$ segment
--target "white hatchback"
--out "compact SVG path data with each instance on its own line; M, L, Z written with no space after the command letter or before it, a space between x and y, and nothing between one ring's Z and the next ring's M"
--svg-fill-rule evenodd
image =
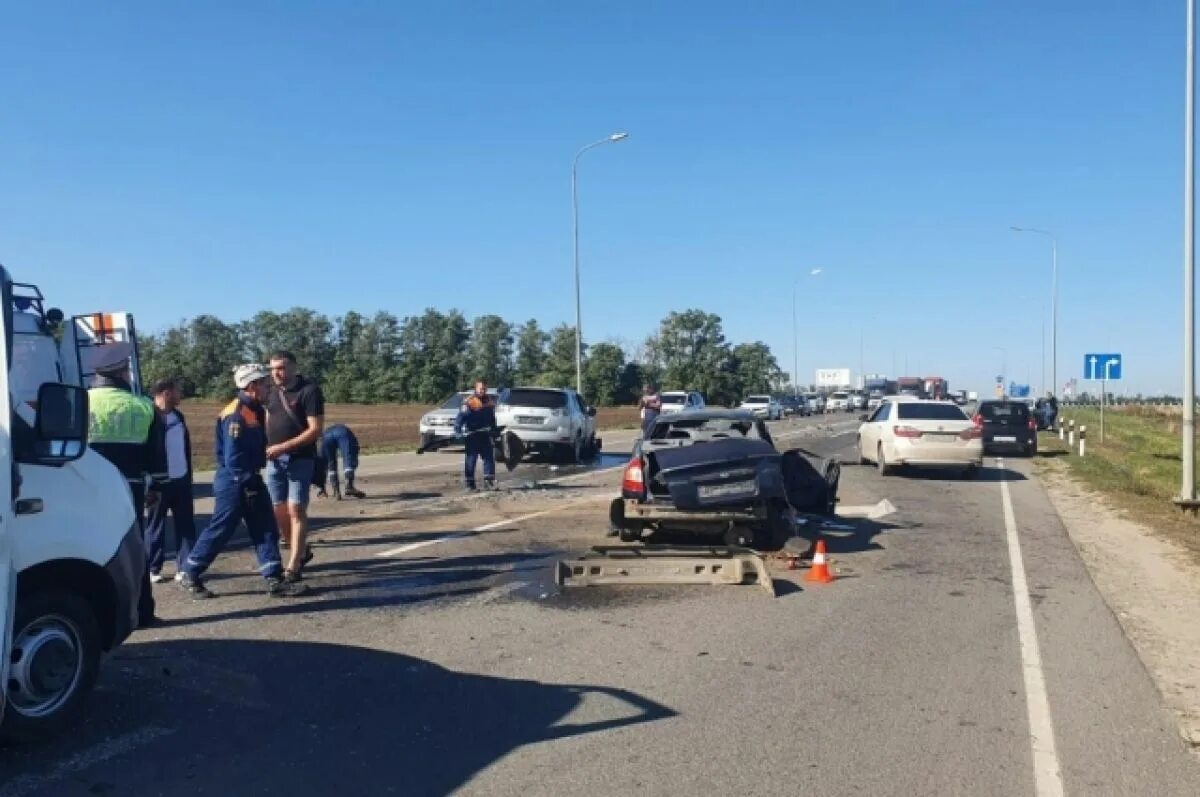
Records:
M888 475L900 466L962 467L968 475L975 475L983 462L982 429L951 401L929 401L888 397L867 419L860 428L858 438L860 461L866 464L875 463L882 475Z

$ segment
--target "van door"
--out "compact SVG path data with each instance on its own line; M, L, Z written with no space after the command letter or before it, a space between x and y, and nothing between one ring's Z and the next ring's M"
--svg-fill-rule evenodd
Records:
M0 347L0 719L3 715L10 657L11 638L14 615L16 580L13 573L13 514L17 474L11 436L13 419L8 377L13 345L13 305L11 280L6 270L0 265L0 335L4 343Z
M133 316L126 312L98 312L73 317L65 329L61 345L66 382L88 388L95 372L92 366L99 347L113 342L126 342L132 345L130 384L135 394L142 395L143 391L138 344Z

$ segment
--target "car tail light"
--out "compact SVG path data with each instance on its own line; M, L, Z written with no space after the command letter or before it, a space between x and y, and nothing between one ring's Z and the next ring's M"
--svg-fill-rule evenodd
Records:
M1030 417L1027 424L1028 430L1036 432L1037 428L1036 420L1032 417Z
M982 436L982 429L976 425L964 430L960 433L959 437L961 440L968 441L974 439L980 439Z
M625 468L622 481L622 493L631 497L644 497L645 489L644 468L640 456L634 456Z
M981 414L977 413L972 417L972 424L977 428L982 428L984 420Z
M921 430L911 426L895 426L893 429L895 436L905 438L920 438L922 434Z

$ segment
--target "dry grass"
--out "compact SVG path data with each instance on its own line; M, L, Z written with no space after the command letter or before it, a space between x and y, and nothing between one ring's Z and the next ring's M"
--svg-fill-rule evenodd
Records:
M1161 534L1183 545L1200 563L1200 521L1178 510L1170 500L1179 494L1182 470L1179 418L1177 414L1151 407L1131 407L1106 411L1106 435L1103 444L1099 438L1099 410L1064 410L1061 418L1088 426L1086 457L1077 456L1078 447L1069 453L1056 435L1043 434L1039 442L1044 468L1046 459L1052 459L1061 464L1069 474L1106 497L1116 507L1133 519L1146 524Z
M359 439L364 452L377 453L415 449L419 443L418 425L421 416L432 408L425 405L365 405L329 404L326 411L326 424L342 423L351 428ZM181 409L187 415L192 441L196 470L211 469L215 419L224 403L190 400ZM638 423L638 410L633 407L599 408L596 425L601 429L629 428Z

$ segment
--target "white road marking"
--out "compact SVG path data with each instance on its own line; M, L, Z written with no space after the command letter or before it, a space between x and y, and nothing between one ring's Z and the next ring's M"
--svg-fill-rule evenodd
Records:
M377 556L383 557L394 556L455 539L471 536L473 532L462 532L458 533L450 534L441 537L415 542L403 545L377 554Z
M158 738L174 733L174 730L153 726L147 726L112 739L107 739L60 762L49 773L22 775L0 787L0 797L18 797L46 787L53 783L79 773L91 767L110 759L127 753Z
M493 530L532 519L578 507L596 501L596 497L583 500L565 503L561 506L504 519L479 526L465 532L459 532L432 539L411 543L381 552L376 554L377 557L388 557L400 555L410 551L456 539L474 536L475 534Z
M1052 797L1065 794L1059 759L1057 755L1050 709L1025 570L1022 557L1018 532L1007 479L1002 479L1000 483L1018 631L1031 740L1036 794L1040 797ZM1004 460L999 458L996 463L1003 469Z

